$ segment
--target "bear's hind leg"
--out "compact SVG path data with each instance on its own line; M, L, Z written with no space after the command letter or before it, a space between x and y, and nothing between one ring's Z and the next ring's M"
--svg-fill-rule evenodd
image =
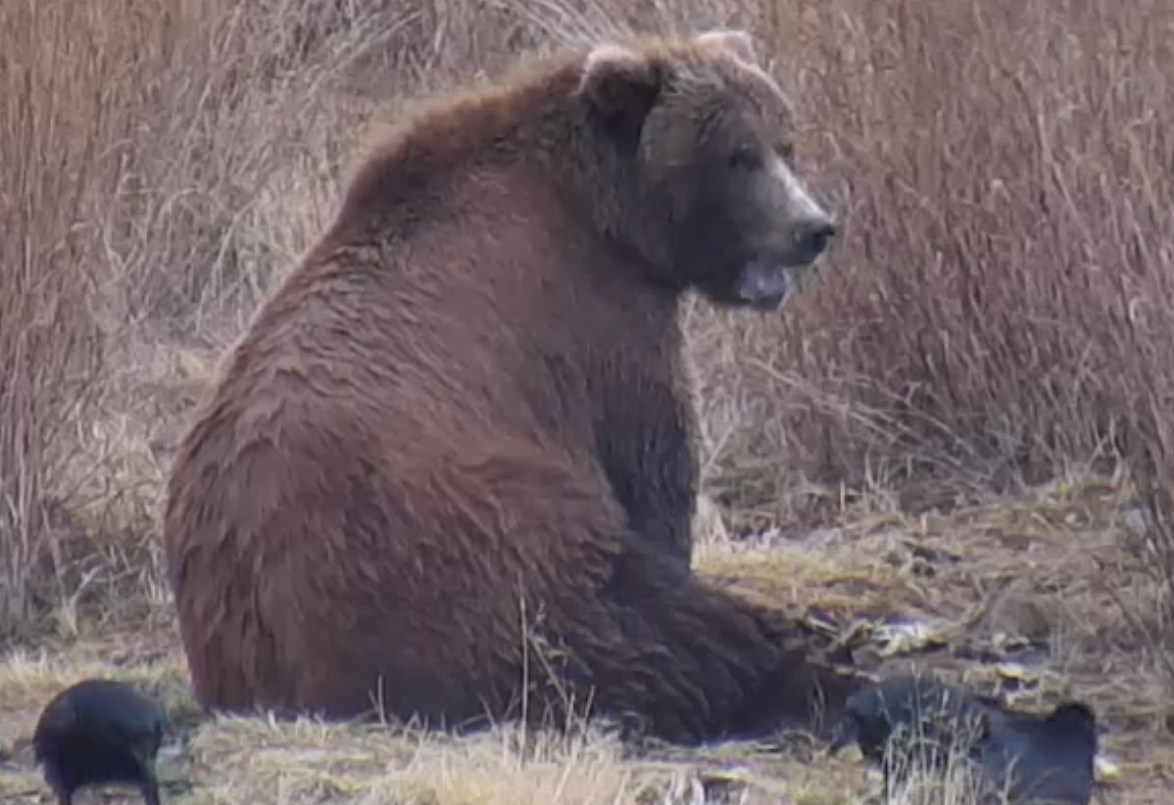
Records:
M545 454L520 457L498 455L478 461L464 458L456 470L468 480L448 487L478 491L455 507L472 515L459 528L471 534L494 522L509 530L488 562L495 564L512 555L493 572L525 583L527 610L539 614L531 630L554 650L555 664L532 660L531 679L556 667L565 689L549 683L542 693L538 712L562 706L558 698L572 692L575 702L591 701L592 713L638 719L652 735L686 743L757 734L783 726L822 729L821 707L837 711L856 684L813 656L816 640L784 613L761 607L701 582L676 556L661 556L656 545L631 531L625 511L612 495L604 475ZM490 542L502 538L494 531L478 538ZM503 588L492 597L509 593Z
M639 545L615 560L615 573L594 597L590 621L565 631L571 652L580 659L578 675L593 686L595 710L636 719L649 734L683 743L760 736L785 727L825 733L859 681L841 674L815 656L817 640L783 613L767 609L715 588L648 553Z

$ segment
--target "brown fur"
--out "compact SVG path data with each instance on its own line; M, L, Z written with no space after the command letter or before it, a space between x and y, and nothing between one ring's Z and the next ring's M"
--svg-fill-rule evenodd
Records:
M530 691L532 713L552 705L568 691L606 715L637 717L656 735L689 742L807 717L821 685L850 689L808 658L798 628L786 618L704 585L690 574L690 523L698 481L693 426L677 311L678 299L691 286L721 302L737 304L739 272L792 235L793 222L763 204L769 193L742 194L703 154L737 139L771 150L787 135L786 109L739 39L643 43L546 59L491 89L451 96L422 109L370 155L347 189L335 224L260 309L226 361L180 450L169 483L163 532L184 644L198 697L207 707L349 717L372 709L450 726L512 714L533 648L525 646L523 625L556 651L560 693L545 685Z

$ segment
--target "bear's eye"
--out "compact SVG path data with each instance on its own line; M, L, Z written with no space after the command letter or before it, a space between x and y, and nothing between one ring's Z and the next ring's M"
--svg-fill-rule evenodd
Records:
M731 152L728 158L728 162L730 167L736 170L744 170L746 171L758 169L762 164L762 160L756 149L746 146L738 148Z

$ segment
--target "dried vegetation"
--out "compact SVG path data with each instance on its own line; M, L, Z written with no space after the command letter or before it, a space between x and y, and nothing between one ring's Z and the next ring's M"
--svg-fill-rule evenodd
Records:
M901 616L939 624L955 647L1010 633L1041 638L1049 647L1031 696L1086 695L1111 726L1106 743L1128 761L1119 801L1162 802L1170 774L1174 599L1174 97L1174 8L1162 0L942 0L688 0L678 3L595 0L478 1L218 0L9 0L0 5L0 468L0 764L0 795L38 790L19 737L58 684L90 672L119 673L161 687L179 716L191 709L160 570L155 514L171 443L220 350L242 327L255 303L328 219L350 150L368 120L408 97L494 72L523 51L620 30L737 24L752 28L802 112L802 161L845 221L845 234L811 292L777 317L732 317L695 303L685 312L703 392L707 493L720 507L698 561L702 572L836 621ZM629 760L609 738L588 732L560 742L504 730L465 743L376 730L231 720L203 725L174 750L171 773L194 781L183 797L196 802L644 802L667 785L688 802L687 764ZM719 749L689 763L745 763L764 802L783 784L794 802L848 802L861 780L853 763ZM990 665L941 659L940 667L993 685Z

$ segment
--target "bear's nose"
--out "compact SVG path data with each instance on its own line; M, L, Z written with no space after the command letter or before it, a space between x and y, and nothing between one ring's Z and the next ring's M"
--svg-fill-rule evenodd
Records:
M813 219L800 222L795 225L793 237L794 249L808 261L813 260L825 251L838 231L836 224L828 219Z

